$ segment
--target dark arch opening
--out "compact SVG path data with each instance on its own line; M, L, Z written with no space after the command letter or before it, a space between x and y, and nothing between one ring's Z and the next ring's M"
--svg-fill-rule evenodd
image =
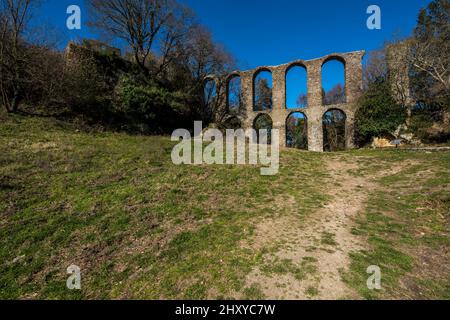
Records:
M253 85L253 90L254 94L253 98L254 102L253 109L255 111L265 111L272 110L273 105L272 92L272 75L271 71L266 69L262 69L256 73L254 78Z
M273 124L272 120L270 116L266 114L260 114L255 118L254 123L254 129L256 130L257 134L257 143L259 144L261 140L262 136L261 135L260 130L267 130L267 144L271 144L271 140Z
M303 150L308 150L308 135L307 118L304 113L299 112L295 112L290 114L286 121L286 146L289 148L295 148Z
M237 117L235 116L231 116L224 120L222 129L231 129L235 130L240 129L242 128L242 124L241 120Z
M294 64L287 69L285 82L286 84L286 109L302 108L306 108L308 105L307 70L305 66L298 64Z
M331 105L345 103L346 101L346 89L345 66L345 61L340 57L330 57L323 63L322 68L322 101L323 105Z
M207 78L204 82L203 89L203 97L204 105L205 107L209 107L213 105L217 98L217 88L215 80L211 78Z
M238 75L234 75L229 78L227 85L227 107L230 112L237 112L241 109L243 99L241 85L241 77Z
M323 144L325 152L329 152L342 151L346 149L346 114L342 110L336 109L331 109L324 114L322 122L323 126Z

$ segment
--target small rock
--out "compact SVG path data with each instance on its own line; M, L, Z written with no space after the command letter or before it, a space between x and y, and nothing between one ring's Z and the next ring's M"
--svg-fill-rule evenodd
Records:
M14 264L18 262L19 262L25 258L25 255L21 255L21 256L15 258L12 262Z

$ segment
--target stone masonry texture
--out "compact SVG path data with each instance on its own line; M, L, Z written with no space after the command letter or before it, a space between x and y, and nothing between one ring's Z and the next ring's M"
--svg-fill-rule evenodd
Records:
M286 122L291 113L300 112L306 115L308 131L308 146L310 151L323 152L323 135L322 120L325 113L331 110L340 110L346 114L346 149L354 148L354 122L357 105L357 100L362 91L362 59L365 53L364 51L355 51L355 52L331 54L321 58L310 60L299 60L277 66L265 66L247 71L237 71L216 82L228 87L229 80L239 75L241 79L242 105L239 113L243 129L248 129L253 127L255 119L262 114L267 114L272 118L273 128L280 130L280 147L286 146ZM343 62L345 69L345 80L346 102L341 104L333 105L322 105L322 66L330 60L337 60ZM291 109L286 109L286 73L294 66L302 66L307 70L308 90L308 104L307 108ZM272 75L272 93L273 103L272 110L254 112L254 78L262 71L270 71ZM228 90L220 90L226 96ZM226 98L221 100L227 102Z

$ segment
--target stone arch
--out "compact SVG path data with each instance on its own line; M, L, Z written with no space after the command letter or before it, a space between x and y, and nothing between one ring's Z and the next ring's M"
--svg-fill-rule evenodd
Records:
M238 112L243 106L243 98L242 85L242 81L240 73L235 72L228 76L226 80L226 106L228 111L233 111ZM239 79L239 82L235 81Z
M271 132L273 128L273 121L270 115L266 113L259 113L255 118L253 122L253 127L255 131L256 129L257 135L257 142L259 145L261 138L259 130L264 130L264 129L268 130L267 133L267 143L271 145Z
M308 150L308 119L305 113L299 111L295 111L290 113L286 119L286 147L291 148L295 148L304 150Z
M345 111L341 109L335 108L330 108L323 114L322 118L323 140L323 145L324 151L328 152L341 151L347 149L347 121L348 117Z
M340 54L331 54L323 58L323 60L322 65L323 65L332 60L337 60L346 65L346 60L345 56L344 56Z
M206 85L204 84L211 81L214 82L217 86L218 82L219 82L217 77L213 75L208 75L203 78L203 85Z
M243 128L244 121L241 118L241 117L235 115L231 115L224 119L223 124L223 129L233 129L235 130Z
M271 111L273 108L273 77L272 70L268 68L263 67L258 69L254 72L253 79L253 111L257 112L264 111ZM268 79L270 74L270 80ZM261 75L261 79L258 79Z
M308 68L303 62L299 61L291 64L286 68L284 78L285 82L285 108L290 109L307 108L308 104ZM300 83L294 83L296 88L298 89L294 89L292 83L289 78L289 74L296 70L301 70L305 74L300 75L299 79L294 79L298 82L300 82L301 90L298 87ZM294 93L294 95L291 94Z
M322 105L329 105L342 104L347 102L347 83L346 74L347 63L345 58L339 55L330 55L323 60L321 67L321 77L322 81L321 85L322 91ZM343 69L338 72L333 72L334 76L337 80L334 81L330 84L325 84L326 78L328 78L324 76L325 70L328 66L332 66L333 62L337 62ZM334 66L335 69L340 67Z

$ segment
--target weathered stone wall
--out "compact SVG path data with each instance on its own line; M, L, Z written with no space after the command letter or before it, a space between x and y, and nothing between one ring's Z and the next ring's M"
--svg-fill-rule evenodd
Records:
M412 99L410 86L411 84L409 72L410 65L408 57L411 45L410 40L405 40L397 43L388 45L386 49L387 61L392 91L393 96L397 103L406 107L407 115L406 125L409 126L412 113L412 109L415 101Z
M241 89L243 96L243 106L241 106L241 116L242 124L245 129L253 127L255 119L262 114L268 114L273 122L273 128L280 130L280 146L284 147L286 143L286 121L293 112L301 112L306 116L308 125L308 145L310 151L323 152L323 135L322 120L325 113L333 109L338 109L344 112L346 116L346 143L348 148L354 148L354 119L357 106L356 102L362 90L362 58L365 51L357 51L348 53L332 54L321 58L310 60L300 60L277 66L266 66L247 71L232 73L241 77ZM346 103L324 106L322 102L322 66L327 62L335 59L343 62L345 67ZM308 108L286 109L286 74L292 66L302 66L307 70L308 90ZM254 80L260 71L270 71L272 75L272 88L273 110L259 112L253 111L254 103ZM221 81L224 85L228 86L228 81Z

